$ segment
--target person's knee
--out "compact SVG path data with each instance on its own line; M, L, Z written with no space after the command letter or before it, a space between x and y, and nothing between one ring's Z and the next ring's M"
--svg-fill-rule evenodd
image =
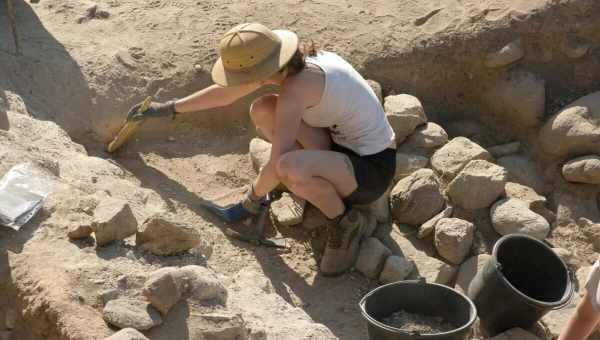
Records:
M304 167L298 158L298 152L302 151L293 151L284 154L280 157L276 165L276 172L279 178L284 184L293 186L301 184L309 175Z
M251 104L250 109L250 116L255 126L264 126L268 121L273 120L276 104L276 96L271 95L267 95L261 97L257 99Z

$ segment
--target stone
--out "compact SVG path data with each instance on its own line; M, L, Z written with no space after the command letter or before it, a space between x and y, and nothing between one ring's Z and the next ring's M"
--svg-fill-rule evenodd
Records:
M361 243L359 254L355 266L357 270L370 279L376 279L378 278L387 257L391 255L391 251L376 238L370 237Z
M372 90L373 90L379 102L383 105L383 100L382 89L381 85L377 81L369 79L367 79L367 82Z
M549 232L550 228L548 221L545 218L529 209L529 207L527 203L518 199L512 198L506 198L500 200L493 205L491 209L491 220L494 228L500 235L517 234L525 234L541 240L545 239Z
M507 156L513 154L518 153L521 148L521 143L519 142L510 142L512 143L500 144L502 145L497 145L490 147L487 149L493 157L498 158L505 156Z
M181 282L177 274L177 269L173 267L166 267L153 272L145 283L143 288L142 293L148 300L152 306L156 308L165 317L169 311L181 298L185 287L184 282Z
M427 122L427 117L420 101L414 96L406 94L400 94L385 97L384 106L387 118L396 135L396 142L399 144L403 142L409 136L414 132L417 127Z
M415 153L429 157L434 151L448 142L448 135L444 129L440 125L430 122L424 125L417 127L414 133L409 136L398 148L398 152L407 153Z
M509 127L516 132L529 132L531 129L539 126L544 115L546 98L545 87L545 81L541 78L530 72L519 70L515 70L508 73L506 77L498 80L488 89L482 94L482 99L486 112L497 120L499 123Z
M484 66L491 68L496 68L506 66L511 64L519 60L524 57L525 53L522 40L519 38L505 45L498 50L487 54L484 61Z
M452 206L446 206L446 208L436 215L421 225L419 228L417 235L418 238L422 239L434 234L435 230L435 227L439 221L443 218L450 218L454 210Z
M120 328L133 328L137 330L147 330L162 323L162 319L159 313L149 304L145 302L126 298L122 298L109 301L105 306L103 310L103 319L110 325Z
M535 335L520 328L512 328L500 334L486 340L543 340Z
M148 340L148 338L146 337L141 333L135 329L131 328L124 328L104 340Z
M90 237L93 231L91 225L91 224L75 224L70 226L67 236L71 239L78 239Z
M119 291L116 289L108 289L101 291L99 295L99 299L102 304L102 305L106 305L109 301L117 299L119 296Z
M593 246L595 250L600 252L600 223L595 223L590 220L586 218L581 218L577 221L579 226L588 240Z
M443 209L445 201L439 189L439 184L435 175L431 169L420 169L397 183L391 193L391 210L392 214L398 223L403 223L415 226L421 225Z
M415 269L416 267L414 262L400 256L392 255L387 258L384 265L382 270L379 276L379 281L385 284L404 280L408 278Z
M435 233L435 246L439 254L450 263L457 265L462 263L470 251L473 244L474 234L474 225L470 222L456 218L443 218L436 224Z
M239 340L247 339L248 330L246 328L245 322L242 317L241 314L228 312L215 312L211 313L201 314L202 319L203 319L211 325L204 328L201 332L202 336L201 339L227 340L232 339L241 339Z
M394 181L396 182L408 176L417 170L421 169L426 167L429 162L429 159L425 157L413 154L397 153L396 156L396 168L394 176Z
M292 193L283 192L281 198L271 203L270 208L271 213L275 222L282 226L293 226L302 223L306 204L306 200L299 197Z
M466 260L459 268L456 280L455 287L456 290L468 296L473 296L470 290L470 286L474 278L483 268L483 267L491 257L490 255L486 254L480 254L472 257Z
M464 137L456 137L435 152L430 160L432 168L445 180L449 181L453 179L470 161L478 159L492 161L492 157L487 151L477 144Z
M188 287L182 294L184 297L198 301L207 301L214 300L221 304L225 305L228 297L228 291L214 272L207 268L195 265L188 265L178 269L177 274L177 279L184 283L184 287Z
M538 193L546 193L546 184L544 180L544 176L539 167L532 159L523 155L515 154L513 155L505 156L497 159L497 164L504 167L508 172L509 176L508 180L514 182L531 187Z
M327 217L317 208L311 205L308 205L305 210L304 219L302 223L302 227L308 230L322 229L326 227L328 222Z
M271 147L271 143L268 142L260 138L254 138L250 141L249 148L249 153L252 165L256 173L259 173L262 168L267 164L270 159Z
M136 245L141 248L154 254L160 256L173 255L193 248L200 244L202 240L200 233L193 227L178 221L172 215L166 214L155 214L147 219L141 226L139 231L136 234Z
M556 255L563 260L563 262L569 266L573 266L576 262L574 261L574 257L573 253L569 250L564 248L552 248Z
M503 193L508 176L507 171L502 167L484 160L472 160L463 169L449 184L447 188L447 193L452 202L465 209L474 210L488 207L497 200L499 196Z
M128 203L123 200L110 197L100 201L94 212L94 217L91 226L96 238L96 242L100 247L113 241L123 239L136 233L137 229L137 221Z
M515 198L525 202L529 205L530 208L540 206L544 206L548 200L543 196L538 194L534 189L518 183L512 182L507 182L504 189L504 193L505 197L510 198Z
M600 148L600 91L580 98L564 108L552 117L544 124L539 133L539 140L542 150L548 154L560 158L597 153Z
M588 155L573 159L564 164L562 168L562 172L563 176L567 181L571 182L593 184L600 184L600 156L596 155Z

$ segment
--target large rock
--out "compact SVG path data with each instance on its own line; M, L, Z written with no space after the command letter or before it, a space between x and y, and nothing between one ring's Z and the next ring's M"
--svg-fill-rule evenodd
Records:
M573 156L590 153L597 153L600 148L600 92L594 92L575 101L550 118L544 125L539 134L539 141L542 148L546 153L559 157Z
M415 153L429 157L434 151L448 142L448 135L444 129L440 125L430 122L417 128L414 133L409 136L399 147L398 152L405 153Z
M479 209L487 207L494 203L502 193L508 177L507 171L502 167L484 160L472 160L465 167L449 184L447 190L448 195L453 203L463 208L471 210Z
M544 217L530 210L527 203L518 199L512 198L508 198L500 200L493 205L491 209L491 220L494 228L500 235L517 234L525 234L541 240L545 239L549 232L550 228L549 224Z
M193 227L178 221L172 215L158 214L147 219L141 226L136 235L136 245L159 256L171 255L185 251L194 248L202 242L202 238L199 232Z
M105 339L106 340L148 340L148 338L146 337L141 333L135 329L131 328L124 328L111 336Z
M363 241L361 245L359 254L355 265L356 269L362 273L367 277L371 279L376 279L378 278L387 257L391 255L391 251L376 238L371 237Z
M190 265L179 268L177 272L178 278L187 288L183 293L184 297L197 301L205 301L212 300L222 304L226 304L228 296L228 291L213 271L205 267L194 265Z
M103 309L103 318L109 324L119 328L133 328L139 330L147 330L162 323L162 319L159 313L149 304L145 302L137 300L123 298L109 301Z
M491 155L479 145L464 137L456 137L435 152L430 160L432 168L446 180L452 180L470 161L478 159L490 161L492 160Z
M422 239L434 234L435 228L438 222L442 219L451 217L454 209L453 207L448 205L445 209L421 225L419 228L417 235L418 238Z
M414 132L417 127L427 122L427 118L421 103L416 97L406 94L401 94L399 95L392 95L385 98L384 105L385 110L388 120L396 135L396 140L398 144L401 143Z
M394 181L398 181L408 176L417 170L421 169L426 167L429 162L428 158L419 155L400 153L400 152L396 154L396 168L394 177Z
M484 61L484 65L487 67L494 68L506 66L515 62L521 59L525 54L522 39L518 39L514 40L500 48L500 49L487 54Z
M409 176L399 181L393 189L391 195L391 206L392 214L397 222L417 226L428 220L444 208L445 201L439 190L439 184L432 170L428 169L420 169Z
M473 280L477 273L482 270L483 267L491 257L490 255L486 254L480 254L472 257L465 261L459 268L457 276L455 285L455 289L463 293L468 296L472 296L470 293L470 287Z
M530 187L539 193L546 193L546 185L544 180L544 176L538 165L530 158L523 155L515 154L503 157L502 157L497 160L497 164L503 166L508 172L510 181L519 183Z
M282 226L293 226L302 223L306 202L305 200L291 193L284 192L281 197L281 198L271 204L270 209L272 215L275 222Z
M436 224L435 233L435 246L439 254L445 259L451 263L457 265L462 263L470 251L473 243L474 235L474 225L467 221L456 218L443 218Z
M256 173L260 172L260 169L266 165L270 158L271 149L272 147L270 143L260 138L254 138L250 141L249 148L249 152L252 165Z
M483 95L483 99L486 104L487 112L505 125L509 126L514 130L526 131L540 124L545 111L545 81L539 77L529 72L518 70L509 73L507 77L498 81L488 90Z
M565 179L570 182L586 183L591 184L600 184L600 156L596 155L589 155L576 158L569 161L562 167L562 173Z
M94 216L91 227L95 234L97 245L102 246L114 241L123 239L136 233L137 229L137 221L128 203L123 200L110 197L105 199L100 202L94 211Z
M489 340L543 340L535 335L520 328L512 328L492 338L487 339Z
M177 268L173 267L166 267L153 272L145 283L143 288L142 293L155 308L164 316L168 313L171 308L181 299L185 289L184 284L180 279L181 277L177 272Z
M550 211L546 206L546 197L540 195L532 188L516 183L512 182L508 182L505 186L504 191L504 195L509 198L515 198L520 200L526 202L531 210L536 213L542 216L551 224L556 218L554 212Z
M377 223L387 223L390 219L390 195L392 188L391 184L387 191L375 201L369 204L365 205L354 205L355 208L365 211L369 216L374 218ZM371 226L371 223L368 224Z
M407 279L415 269L416 267L414 262L403 257L395 255L393 255L386 258L384 266L379 276L379 281L385 284L393 282L401 281Z

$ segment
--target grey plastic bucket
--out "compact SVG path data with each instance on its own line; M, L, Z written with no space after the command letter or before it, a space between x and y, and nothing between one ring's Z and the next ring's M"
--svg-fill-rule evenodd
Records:
M562 308L570 302L573 295L574 286L569 271L563 262L547 244L526 235L512 234L502 237L495 245L491 257L480 272L476 275L471 285L469 296L474 302L477 308L482 326L493 335L497 334L514 327L529 328L551 310Z
M359 303L362 315L367 322L368 331L370 340L411 340L415 339L458 340L465 340L470 338L472 326L477 317L476 307L468 297L448 287L442 285L415 281L400 281L378 287L364 296ZM382 323L380 320L399 310L403 310L410 313L440 317L458 327L454 330L441 333L429 334L409 333Z

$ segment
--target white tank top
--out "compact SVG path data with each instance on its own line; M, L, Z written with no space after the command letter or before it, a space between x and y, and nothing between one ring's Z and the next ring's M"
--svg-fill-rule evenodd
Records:
M395 140L395 134L386 117L382 106L372 89L364 78L347 62L335 53L321 51L315 56L306 58L306 62L313 64L321 68L325 75L325 86L320 102L316 105L306 109L302 118L307 125L315 127L325 127L329 129L333 142L349 149L362 156L378 153L391 146Z

